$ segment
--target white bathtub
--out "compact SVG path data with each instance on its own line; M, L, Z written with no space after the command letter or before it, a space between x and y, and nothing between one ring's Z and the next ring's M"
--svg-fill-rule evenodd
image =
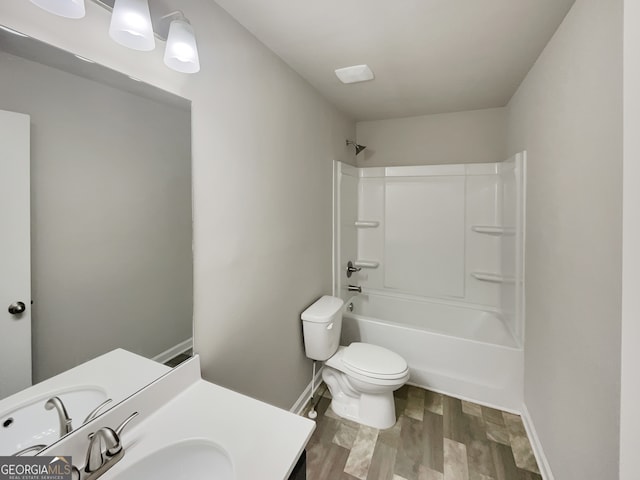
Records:
M493 312L419 300L413 300L384 295L360 294L346 302L343 323L342 340L346 345L357 340L385 347L403 356L409 364L411 375L409 383L465 399L516 412L521 411L523 391L523 353L500 318ZM349 305L353 305L353 311L349 311Z

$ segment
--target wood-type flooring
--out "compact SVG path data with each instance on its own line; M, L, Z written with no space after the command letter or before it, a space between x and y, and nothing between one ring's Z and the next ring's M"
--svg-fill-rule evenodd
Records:
M330 396L325 384L316 393L317 427L307 447L307 480L542 480L525 429L519 416L411 386L405 386L394 393L398 421L391 429L377 430L339 417L329 408ZM303 413L308 413L309 405Z

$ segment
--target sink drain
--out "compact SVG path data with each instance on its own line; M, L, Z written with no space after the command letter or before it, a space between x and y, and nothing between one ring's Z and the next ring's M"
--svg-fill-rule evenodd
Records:
M13 424L14 420L13 418L9 418L5 420L2 425L3 425L4 428L8 428L9 427Z

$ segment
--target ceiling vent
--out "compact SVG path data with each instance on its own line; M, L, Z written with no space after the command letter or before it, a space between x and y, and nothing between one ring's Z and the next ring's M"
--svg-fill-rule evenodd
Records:
M372 71L368 65L356 65L335 70L336 75L340 81L346 84L368 81L374 79L374 75Z

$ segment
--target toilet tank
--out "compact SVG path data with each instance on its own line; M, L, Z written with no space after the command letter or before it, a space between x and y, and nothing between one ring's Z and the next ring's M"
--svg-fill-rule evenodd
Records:
M304 311L301 315L306 356L314 360L324 361L330 358L338 349L340 338L342 322L342 308L344 304L343 300L339 298L330 296L323 296Z

